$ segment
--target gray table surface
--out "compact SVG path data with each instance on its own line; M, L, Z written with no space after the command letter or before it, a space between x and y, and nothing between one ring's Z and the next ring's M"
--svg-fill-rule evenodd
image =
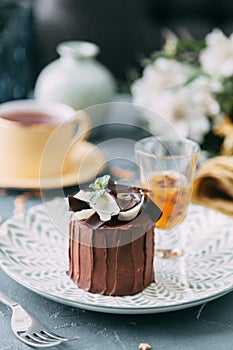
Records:
M25 288L17 283L0 270L0 289L22 304L29 311L33 313L44 323L62 335L69 336L79 335L80 339L68 344L58 346L57 349L92 350L112 349L136 350L141 342L149 343L154 350L170 349L175 350L198 350L203 349L210 350L232 350L233 344L233 292L214 301L195 307L179 311L147 315L118 315L93 312L67 306L47 299ZM27 193L27 198L24 203L25 209L41 201L36 191L0 189L0 214L2 222L12 216L15 210L17 198ZM10 328L10 321L11 311L4 305L0 304L0 350L25 350L29 348L15 338ZM73 192L75 188L67 188L66 193ZM56 195L56 191L50 191L51 198ZM126 154L126 147L121 143L122 148ZM128 154L129 159L132 159L132 154ZM125 134L121 132L119 133L121 137ZM115 159L119 161L117 154Z

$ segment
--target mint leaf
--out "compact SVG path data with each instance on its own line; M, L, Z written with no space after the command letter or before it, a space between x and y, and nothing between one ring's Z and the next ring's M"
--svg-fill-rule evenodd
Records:
M110 180L110 175L105 175L102 177L100 177L96 179L94 183L90 184L89 187L96 191L102 190L106 190L108 186L109 178Z
M100 177L96 179L94 183L93 183L88 186L94 190L94 191L90 193L89 197L90 201L92 204L96 204L97 199L101 197L106 191L107 187L108 189L108 184L110 177L109 175L105 175L102 177Z

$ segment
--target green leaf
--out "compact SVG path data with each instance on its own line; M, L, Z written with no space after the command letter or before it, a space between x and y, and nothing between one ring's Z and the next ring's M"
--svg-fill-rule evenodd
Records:
M93 183L88 186L94 190L95 191L91 193L89 199L90 197L90 202L94 204L96 203L97 199L101 197L106 191L108 187L108 183L110 178L110 175L105 175L102 177L100 177L96 179L94 183Z
M105 175L102 177L100 177L96 179L94 183L90 184L89 187L96 191L105 189L106 190L108 186L109 178L110 180L110 175Z

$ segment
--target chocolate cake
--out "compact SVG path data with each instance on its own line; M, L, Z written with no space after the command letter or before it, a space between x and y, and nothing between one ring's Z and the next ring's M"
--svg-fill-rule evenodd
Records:
M74 196L68 196L70 210L73 212L70 223L69 258L69 269L68 274L78 287L90 292L95 293L116 296L131 295L140 292L154 281L153 259L154 255L154 223L161 217L161 210L149 199L147 191L139 188L118 185L109 180L109 175L96 180L91 192L80 191Z

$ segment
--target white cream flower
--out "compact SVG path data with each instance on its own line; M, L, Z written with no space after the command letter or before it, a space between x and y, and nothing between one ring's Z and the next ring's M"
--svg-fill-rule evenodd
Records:
M142 78L137 80L132 86L133 103L145 108L145 116L148 122L150 130L153 134L162 134L170 137L175 132L179 133L182 137L190 137L194 140L201 143L205 134L210 130L210 125L207 118L218 114L219 110L219 105L214 99L211 94L211 82L209 78L205 77L199 77L186 84L187 81L194 72L194 68L186 64L181 63L175 60L160 58L146 67L143 73Z
M200 62L204 71L209 74L213 76L226 77L224 78L233 76L233 32L229 37L225 36L223 32L219 29L215 29L206 36L206 42L207 46L200 54Z

